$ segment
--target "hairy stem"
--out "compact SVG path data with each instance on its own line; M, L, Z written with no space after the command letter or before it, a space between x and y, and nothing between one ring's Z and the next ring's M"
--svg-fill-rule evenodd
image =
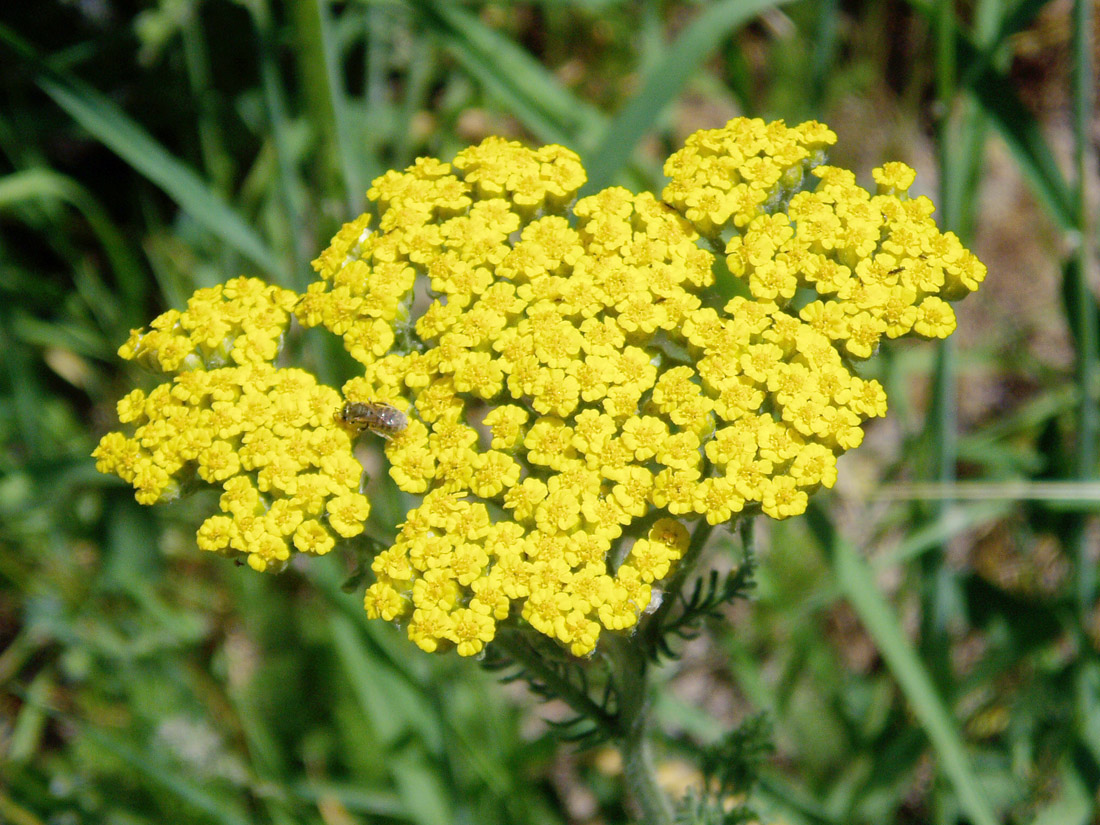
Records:
M624 775L629 795L639 810L639 821L652 825L672 825L672 809L668 798L658 785L650 747L649 733L650 727L648 692L648 657L635 640L617 637L609 640L609 660L617 690L618 702L618 735L616 739L622 755Z

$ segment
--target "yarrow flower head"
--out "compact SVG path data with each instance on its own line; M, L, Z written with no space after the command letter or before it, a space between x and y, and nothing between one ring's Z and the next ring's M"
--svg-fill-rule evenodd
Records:
M146 416L132 440L111 433L99 448L100 467L132 481L145 502L163 496L169 478L186 466L225 488L223 511L199 531L202 546L246 553L256 568L286 559L290 546L320 553L361 525L367 507L351 478L349 441L332 414L344 403L384 405L400 412L405 426L385 443L390 475L401 491L420 497L389 548L376 555L365 603L370 616L401 622L419 647L477 654L505 621L522 621L581 656L593 651L603 630L629 630L689 546L689 526L761 513L778 520L804 512L809 494L836 481L836 458L863 439L863 423L887 410L884 388L854 370L886 337L947 337L956 323L949 303L978 288L986 269L951 233L938 232L927 197L909 198L913 170L894 162L874 171L875 195L859 187L850 172L823 164L836 135L822 125L735 119L721 129L697 132L664 165L669 181L660 198L613 187L577 201L586 176L575 154L557 145L533 150L495 137L459 153L451 165L429 158L376 179L368 193L380 219L374 233L366 215L344 226L314 264L320 278L301 298L270 287L268 321L258 327L232 291L193 298L226 328L165 315L122 350L176 375L166 398L187 384L202 385L175 406L122 401L120 418L138 405ZM363 370L337 393L270 364L273 347L291 306L301 324L337 334ZM249 404L275 409L287 400L272 387L286 373L303 382L292 405L302 413L278 430L261 415L216 430L205 420ZM228 368L221 392L233 397L219 402L205 384ZM183 426L185 416L203 420L200 437ZM198 438L202 446L178 449L180 438ZM300 442L324 445L302 455Z
M155 320L148 331L136 330L119 353L171 378L146 393L138 388L118 402L119 421L135 428L132 437L114 431L103 438L94 453L99 471L114 473L135 487L138 502L149 504L178 497L182 484L193 475L221 488L220 513L207 519L197 533L200 548L243 557L257 571L282 569L293 550L323 555L341 538L361 534L370 503L358 490L363 469L351 453L351 437L332 417L342 398L334 389L318 385L311 373L298 369L278 369L272 365L298 295L253 279L241 278L221 286L197 291L184 312L168 311Z

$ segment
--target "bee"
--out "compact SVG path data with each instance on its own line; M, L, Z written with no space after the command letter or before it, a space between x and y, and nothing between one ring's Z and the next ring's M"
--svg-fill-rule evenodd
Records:
M359 431L368 430L388 440L399 434L408 427L408 419L405 413L389 404L378 402L363 403L359 402L346 402L337 414L337 420Z

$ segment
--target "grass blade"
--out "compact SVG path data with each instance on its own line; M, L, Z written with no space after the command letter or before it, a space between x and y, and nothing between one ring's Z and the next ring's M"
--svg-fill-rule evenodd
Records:
M585 156L585 166L590 176L584 191L589 192L604 188L627 162L634 149L647 130L652 128L668 104L676 98L702 64L733 31L765 10L781 5L790 0L724 0L708 7L683 31L658 63L652 67L638 91L622 108L607 127L594 150Z
M1077 432L1075 477L1080 480L1092 480L1097 476L1097 438L1100 431L1100 411L1097 407L1097 380L1100 375L1100 332L1097 321L1097 301L1091 286L1096 273L1095 238L1090 230L1090 205L1092 201L1092 167L1095 154L1092 142L1093 100L1095 93L1090 32L1094 22L1091 2L1074 2L1073 31L1073 93L1075 192L1075 227L1081 240L1067 269L1074 302L1072 323L1077 337L1076 378L1080 396L1076 418ZM1082 622L1088 622L1094 607L1097 585L1097 566L1085 523L1079 523L1074 527L1077 565L1077 600Z
M970 89L988 116L989 121L1009 147L1021 170L1049 213L1063 229L1071 228L1073 219L1072 196L1049 145L1044 138L1038 123L1030 111L1025 107L1008 79L998 72L987 70L970 83Z
M289 792L299 799L319 806L330 801L336 802L351 812L365 814L391 821L397 820L403 815L405 810L396 794L389 791L358 787L349 782L329 782L310 779L289 786Z
M1031 825L1085 825L1093 821L1091 817L1094 809L1087 787L1071 765L1065 764L1060 772L1060 780L1061 792L1054 800L1039 810Z
M291 271L286 283L299 290L303 290L310 279L308 262L313 255L306 249L302 231L305 206L305 195L296 169L295 154L291 148L290 131L291 126L284 88L279 69L279 55L270 10L266 0L248 4L259 45L258 54L260 81L275 157L277 190L289 238L289 246L292 258Z
M138 752L112 735L103 730L88 726L84 730L88 737L128 765L137 774L143 776L192 808L207 815L211 821L225 825L248 825L252 820L236 806L227 805L194 782L178 776L178 771L162 765L149 753Z
M1049 213L1062 229L1073 229L1075 212L1072 192L1058 166L1053 152L1043 136L1037 120L1022 102L1012 81L1003 73L992 68L993 55L1000 47L1000 41L991 42L985 51L980 50L967 35L953 23L959 86L969 89L988 117L990 125L997 130L1008 146L1028 182ZM935 5L924 0L909 0L909 5L931 20L936 13Z
M961 807L976 825L996 825L999 821L987 803L968 758L962 737L948 708L936 690L930 675L921 662L889 604L878 589L870 566L839 534L832 523L819 507L813 506L808 513L808 524L816 539L828 554L840 589L855 611L893 674L939 757L941 770L955 788Z
M604 125L604 119L597 110L574 95L553 77L546 68L508 38L482 24L474 15L455 4L433 0L423 0L414 4L427 24L442 40L448 51L492 94L498 97L510 113L516 117L541 140L576 147L582 145Z
M358 155L350 102L344 86L341 46L328 0L311 0L294 5L296 30L302 50L299 58L303 72L303 89L320 131L329 145L341 178L343 193L349 216L357 214L364 209L363 169ZM355 9L344 14L356 14Z
M35 68L37 85L90 134L114 152L132 167L159 187L200 224L265 271L277 274L281 269L273 252L252 227L188 166L171 154L109 98L66 73L51 68L30 44L9 28L0 25L0 42Z
M38 85L63 109L91 134L164 191L199 223L265 271L277 272L281 269L274 254L254 230L229 206L209 188L205 182L188 167L168 152L143 129L112 102L89 87L65 82L45 75L38 78Z
M454 821L453 801L440 781L440 771L434 768L429 754L437 753L443 740L430 714L421 711L423 704L415 693L380 662L368 656L353 622L345 616L335 613L330 616L330 627L337 652L364 715L377 735L377 746L386 749L386 760L392 767L392 777L403 805L403 815L420 825Z
M0 211L20 203L40 199L54 199L68 203L81 213L98 239L115 274L119 288L127 302L141 302L145 278L137 261L105 209L89 192L72 179L47 169L28 169L0 178Z

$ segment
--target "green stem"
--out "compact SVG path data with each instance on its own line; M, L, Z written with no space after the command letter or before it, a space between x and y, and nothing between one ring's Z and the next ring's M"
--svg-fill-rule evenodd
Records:
M590 720L617 743L622 756L624 776L628 794L638 809L640 820L648 825L673 825L672 804L657 782L649 737L651 725L648 680L650 659L663 623L688 577L693 571L714 528L703 519L695 527L687 550L666 587L664 601L631 638L609 633L604 635L609 678L615 690L616 713L612 716L583 689L554 667L517 633L501 632L493 643L506 652L513 660L546 686L547 692L564 701L581 716ZM747 548L751 540L747 530L743 529L742 536Z
M259 42L260 78L276 157L278 190L286 223L289 242L286 252L290 261L290 279L286 285L302 292L313 277L308 265L309 257L303 237L305 198L294 164L290 135L290 123L277 61L276 37L267 0L250 0L246 5L251 14Z
M1076 0L1073 9L1073 65L1074 163L1076 175L1075 201L1078 242L1071 268L1076 270L1073 298L1078 335L1077 348L1077 381L1080 393L1077 421L1075 476L1080 482L1095 479L1097 471L1097 437L1100 432L1100 413L1097 408L1097 382L1100 370L1096 299L1091 287L1095 264L1090 208L1090 129L1094 88L1092 56L1088 32L1092 32L1093 16L1092 3ZM1083 622L1095 604L1097 585L1097 563L1090 549L1086 518L1082 517L1074 526L1072 535L1077 561L1077 603Z
M664 621L679 597L688 576L692 574L702 552L714 528L704 519L700 519L694 530L687 550L676 566L676 571L665 587L663 600L656 610L651 614L641 627L637 636L643 643L645 651L655 651Z
M617 740L622 755L624 776L629 796L639 809L640 821L652 825L671 825L673 818L671 804L657 782L649 740L650 723L648 695L648 660L644 650L637 643L636 639L613 637L608 640L609 660L617 690L618 706L617 716L619 733Z

